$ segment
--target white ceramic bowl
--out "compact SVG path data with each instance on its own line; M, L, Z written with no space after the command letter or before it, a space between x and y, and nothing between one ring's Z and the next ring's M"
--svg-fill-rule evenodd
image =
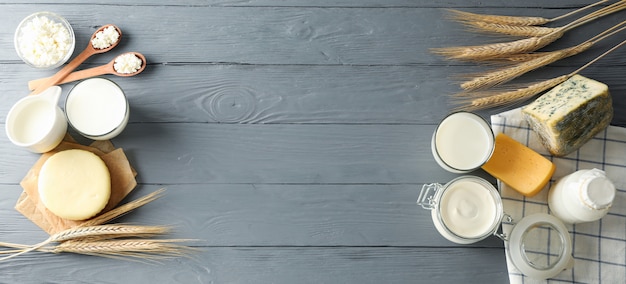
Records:
M71 26L67 20L59 15L51 12L44 11L35 13L28 16L22 20L15 31L14 40L14 46L19 57L28 65L35 68L44 70L57 68L67 62L73 54L75 47L75 35ZM47 23L46 19L54 23L52 29L49 25L43 25L42 23ZM49 48L56 45L57 49ZM63 52L57 52L59 48ZM60 24L62 28L56 26ZM65 29L67 33L62 32ZM47 47L47 50L41 47ZM48 59L50 56L52 60Z

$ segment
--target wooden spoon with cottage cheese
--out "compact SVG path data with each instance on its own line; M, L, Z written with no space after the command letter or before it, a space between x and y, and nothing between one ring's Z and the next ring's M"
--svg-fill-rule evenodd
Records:
M112 24L108 24L101 27L93 34L87 47L68 64L53 76L48 78L47 81L41 83L30 95L38 94L49 87L57 84L67 76L83 62L91 56L95 54L103 53L109 51L119 44L122 34L120 29L116 26Z
M102 75L109 74L125 77L133 76L142 72L146 66L146 60L143 54L136 52L130 52L119 55L107 64L82 70L73 72L65 77L59 82L56 84L62 84L75 81ZM48 77L46 78L42 78L29 81L28 86L30 90L34 90L40 87L44 83L52 77Z

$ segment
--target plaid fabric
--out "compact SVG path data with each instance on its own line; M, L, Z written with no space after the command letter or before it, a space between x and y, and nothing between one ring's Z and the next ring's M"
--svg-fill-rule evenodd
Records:
M516 221L532 213L549 213L547 199L549 188L556 180L577 170L597 168L605 171L618 190L612 207L607 215L599 221L572 225L566 225L573 242L574 266L547 281L539 281L522 275L514 266L507 255L507 265L511 283L626 283L626 128L610 126L599 134L577 151L565 157L552 157L541 144L539 139L522 117L520 108L491 116L492 127L495 134L504 133L551 160L556 166L556 171L549 184L537 195L531 198L525 197L502 183L497 182L503 201L504 211ZM550 242L537 238L537 242L534 246L546 250L536 250L540 253L550 251ZM503 224L502 231L510 235L513 225ZM509 243L504 243L507 250Z

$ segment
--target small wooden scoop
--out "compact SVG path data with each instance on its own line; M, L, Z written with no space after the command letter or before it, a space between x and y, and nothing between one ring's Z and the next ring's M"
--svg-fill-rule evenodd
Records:
M69 63L52 77L49 77L47 81L40 84L38 86L30 95L38 94L49 87L55 85L62 80L75 69L83 62L91 56L95 54L103 53L109 51L115 47L121 40L122 35L121 31L117 26L110 24L101 27L95 32L90 39L88 46L77 56ZM112 26L118 31L119 37L117 41L106 48L99 49L94 47L92 43L92 39L94 39L99 32L110 26Z
M114 69L114 64L118 57L119 57L128 53L126 53L119 55L107 64L91 68L73 72L60 81L55 84L62 84L96 76L107 74L111 74L119 76L127 77L136 75L140 73L145 69L146 65L146 61L145 57L141 53L135 52L129 52L141 59L142 63L141 67L136 71L132 73L121 73ZM29 81L28 84L29 90L34 90L40 87L44 83L52 77L48 77L46 78L42 78Z

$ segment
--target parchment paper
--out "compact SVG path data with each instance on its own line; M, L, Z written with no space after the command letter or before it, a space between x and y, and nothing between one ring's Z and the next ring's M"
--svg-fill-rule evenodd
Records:
M74 149L80 149L89 151L101 157L107 166L111 176L111 196L107 205L99 214L106 212L114 208L136 187L137 183L135 177L137 173L131 166L122 148L117 148L109 141L97 141L88 146L86 146L76 143L69 135L61 144L51 151L43 154L40 158L29 171L23 179L20 184L24 190L17 202L15 208L26 217L49 234L53 234L80 225L83 221L74 221L61 218L55 215L44 206L39 197L38 190L38 178L40 170L47 159L55 153L65 150Z

